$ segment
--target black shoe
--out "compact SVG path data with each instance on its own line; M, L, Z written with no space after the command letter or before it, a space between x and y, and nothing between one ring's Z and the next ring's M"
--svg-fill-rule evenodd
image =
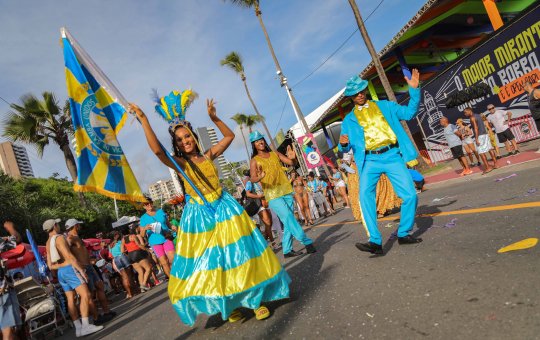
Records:
M502 158L501 156L496 156L497 161L498 160Z
M515 155L514 154L514 152L508 152L506 156L507 157Z
M476 164L479 168L481 166L481 162L479 162Z
M514 155L516 155L520 153L520 151L519 150L515 150L514 153Z
M284 255L285 258L289 258L298 256L303 255L303 252L297 252L293 250L292 249L289 253L285 254Z
M404 237L398 237L398 242L400 245L407 244L414 244L422 242L422 238L416 238L410 235L408 235Z
M103 315L99 315L97 319L96 320L95 319L93 324L97 326L101 325L106 322L105 317Z
M310 254L317 252L316 248L312 245L314 244L308 244L310 245L306 245L305 248L307 253Z
M367 242L369 243L356 243L355 245L360 251L369 252L373 254L382 255L383 255L383 249L381 245L376 244L372 242Z
M111 310L112 311L108 311L110 312L103 314L107 317L111 318L111 319L115 317L117 314L116 312Z

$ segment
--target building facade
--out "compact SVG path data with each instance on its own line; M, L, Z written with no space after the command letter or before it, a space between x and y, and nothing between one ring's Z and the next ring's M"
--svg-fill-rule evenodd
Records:
M176 190L175 183L171 180L159 180L149 186L149 193L153 201L158 201L162 203L167 201L176 196L182 193Z
M199 142L204 152L211 148L212 146L217 144L219 140L215 131L213 127L201 127L196 129L196 132L199 138ZM214 165L215 164L218 170L218 174L220 179L226 178L231 175L231 170L229 165L224 156L220 155L219 157L214 160Z
M15 178L26 177L34 177L34 174L32 168L26 149L22 146L16 145L10 142L4 142L0 144L0 167L3 173Z

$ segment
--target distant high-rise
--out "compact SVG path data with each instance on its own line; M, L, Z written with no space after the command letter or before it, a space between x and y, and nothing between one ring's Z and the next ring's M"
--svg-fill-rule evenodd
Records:
M153 201L159 201L163 203L167 201L181 193L181 192L177 191L173 180L159 180L149 186L149 192L151 197Z
M178 194L182 194L183 192L180 182L180 181L176 172L176 171L170 168L169 169L169 170L173 184L175 189Z
M215 131L214 128L208 127L201 127L196 129L196 132L199 137L199 142L204 152L212 147L212 146L217 144L219 140ZM225 178L231 175L230 168L224 156L220 155L219 157L214 160L214 162L218 170L219 178Z
M0 144L0 167L3 172L8 175L15 178L26 177L34 177L32 167L25 148L21 146L17 145L10 142L4 142Z

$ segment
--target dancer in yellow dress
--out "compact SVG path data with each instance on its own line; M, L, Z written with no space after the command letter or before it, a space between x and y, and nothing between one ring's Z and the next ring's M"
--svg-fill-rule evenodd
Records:
M242 307L253 309L257 319L262 320L271 314L262 302L288 298L290 278L258 229L240 204L220 186L217 171L212 161L223 153L233 141L235 135L226 124L217 116L213 100L206 100L209 117L223 135L223 139L204 153L200 148L190 123L185 120L185 111L191 100L192 92L188 90L182 93L175 91L160 99L155 110L169 121L169 132L173 141L174 159L205 197L211 207L204 205L202 200L189 185L185 189L187 202L179 225L174 259L171 269L168 288L169 296L174 308L184 323L191 326L195 323L197 315L203 313L211 315L219 313L225 321L228 317L230 322L239 321L243 317L237 308ZM158 140L145 114L136 105L130 104L130 111L135 113L142 124L147 141L151 149L164 164L174 169L174 165L161 148Z

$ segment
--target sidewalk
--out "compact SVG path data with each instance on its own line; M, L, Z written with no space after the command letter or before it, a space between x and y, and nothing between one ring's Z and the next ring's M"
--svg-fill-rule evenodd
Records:
M498 160L497 165L501 168L505 168L514 165L537 160L540 160L540 153L536 152L540 145L540 139L530 141L519 144L520 154L512 156L503 156L507 153L504 148L500 148L502 158ZM451 170L425 177L426 184L432 184L447 181L447 180L456 179L461 177L462 168L457 160L450 160L445 162L451 169ZM472 167L473 174L482 174L482 167ZM465 179L472 175L464 176Z

